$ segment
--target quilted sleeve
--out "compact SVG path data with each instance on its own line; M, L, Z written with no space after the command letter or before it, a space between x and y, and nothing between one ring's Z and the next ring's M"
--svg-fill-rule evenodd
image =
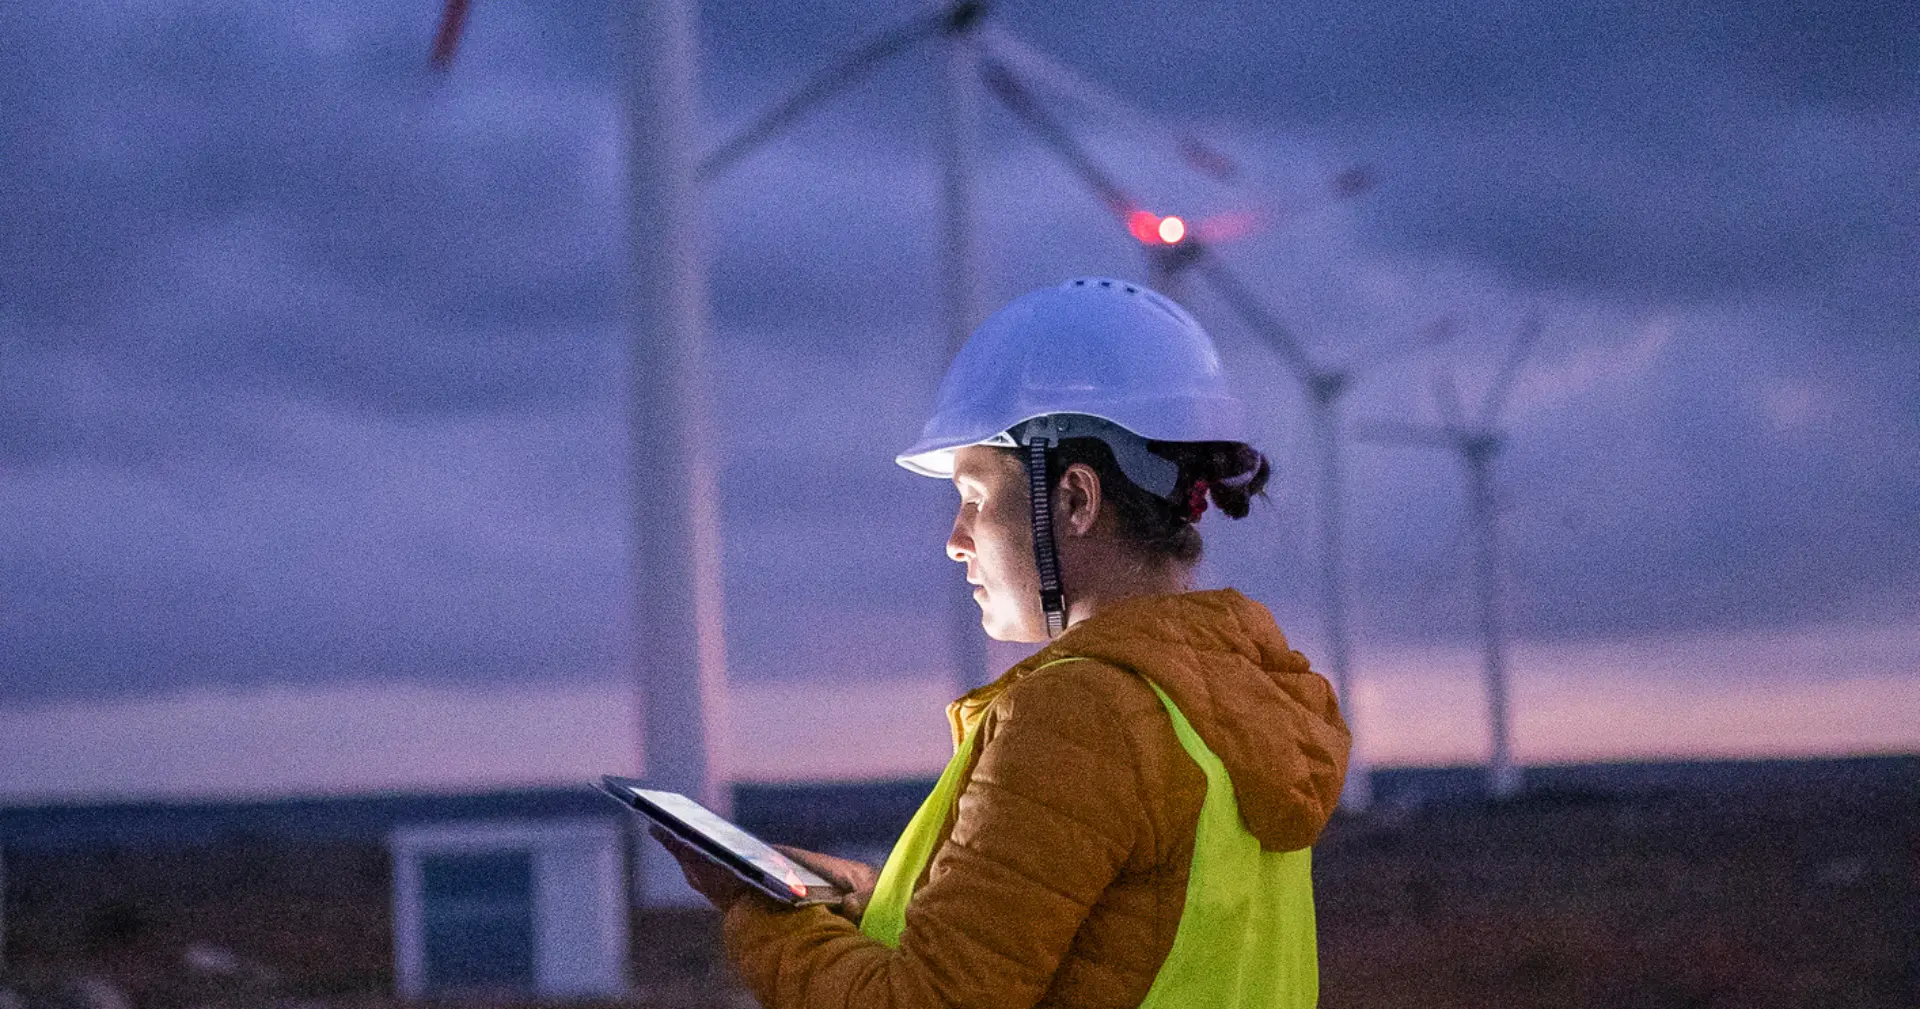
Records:
M767 1009L890 1009L902 1007L1028 1007L1040 1000L1090 909L1151 830L1128 739L1103 690L1119 670L1077 660L1015 682L995 701L983 726L979 753L950 832L908 908L905 935L897 951L864 937L851 924L822 909L787 911L744 899L729 910L723 927L728 952L749 988Z

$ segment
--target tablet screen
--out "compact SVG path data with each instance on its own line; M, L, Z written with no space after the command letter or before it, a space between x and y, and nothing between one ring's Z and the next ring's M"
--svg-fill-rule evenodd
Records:
M676 793L629 787L634 793L754 866L772 880L781 881L798 896L806 896L811 887L832 892L834 885L785 856L756 837L690 799Z

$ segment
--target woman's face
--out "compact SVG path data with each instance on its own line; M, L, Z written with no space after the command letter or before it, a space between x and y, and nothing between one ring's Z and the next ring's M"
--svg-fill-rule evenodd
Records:
M983 446L971 446L957 451L953 481L960 497L959 509L946 546L947 556L966 565L966 580L975 587L973 595L982 612L982 627L995 640L1033 642L1046 640L1046 626L1039 600L1025 470L1018 458L1009 452Z

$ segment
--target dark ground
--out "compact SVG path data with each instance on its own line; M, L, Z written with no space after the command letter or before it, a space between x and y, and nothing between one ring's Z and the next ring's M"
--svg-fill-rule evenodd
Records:
M1530 770L1527 797L1495 807L1476 801L1471 773L1391 770L1377 777L1381 800L1373 815L1336 820L1315 852L1325 1008L1588 1007L1623 1009L1920 1008L1920 756L1863 760L1592 767ZM6 963L0 974L0 1005L108 1007L115 991L140 1009L198 1006L381 1006L392 983L387 859L382 847L364 841L230 837L190 844L7 852ZM716 960L711 914L654 912L636 918L633 947L639 1006L746 1005ZM187 951L195 946L231 951L238 960L220 971L187 967Z
M1682 767L1658 775L1645 768L1572 768L1529 775L1537 791L1505 807L1459 802L1336 823L1315 852L1325 1007L1593 1007L1616 1009L1816 1007L1920 1007L1920 758Z

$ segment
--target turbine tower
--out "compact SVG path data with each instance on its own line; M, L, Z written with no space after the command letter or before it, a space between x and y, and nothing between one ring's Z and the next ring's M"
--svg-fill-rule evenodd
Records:
M886 60L928 38L944 39L943 104L945 129L942 264L948 287L943 298L943 324L954 350L971 330L978 305L972 202L973 52L970 37L986 9L978 0L946 3L883 32L811 78L702 158L697 154L698 92L697 12L692 0L640 0L623 6L613 28L622 52L630 254L623 301L629 340L636 655L645 779L656 787L682 792L723 813L731 806L730 774L726 762L726 663L721 538L714 470L707 367L708 285L700 184L723 173L819 104L846 89ZM988 657L975 603L956 585L950 622L962 690L984 683ZM446 0L429 59L435 70L450 70L469 16L471 0ZM643 887L672 902L691 898L674 866L643 857Z
M978 3L962 3L949 10L942 34L944 45L941 64L942 198L941 274L943 282L942 320L948 355L957 355L981 318L980 261L974 204L980 109L978 77L979 57L974 35L985 9ZM994 677L979 608L968 585L955 584L948 588L948 630L958 686L964 692L986 684Z
M941 276L940 326L948 352L956 354L980 319L980 258L974 205L979 106L977 38L988 6L979 0L944 3L879 33L841 59L814 73L790 94L750 122L701 162L701 178L715 177L796 122L815 107L844 92L888 60L927 40L939 42L941 201L939 264ZM954 585L947 604L948 637L959 689L963 692L986 683L992 674L977 603L963 585Z
M1505 434L1495 427L1516 378L1543 331L1543 321L1537 313L1528 317L1477 411L1469 417L1449 373L1443 373L1436 383L1436 399L1443 423L1438 427L1379 421L1362 426L1362 439L1376 443L1447 449L1457 453L1466 480L1470 521L1475 543L1474 569L1480 629L1483 641L1483 669L1489 716L1490 751L1487 792L1496 800L1510 799L1522 790L1522 776L1512 757L1509 678L1507 667L1499 537L1492 468L1505 443Z

